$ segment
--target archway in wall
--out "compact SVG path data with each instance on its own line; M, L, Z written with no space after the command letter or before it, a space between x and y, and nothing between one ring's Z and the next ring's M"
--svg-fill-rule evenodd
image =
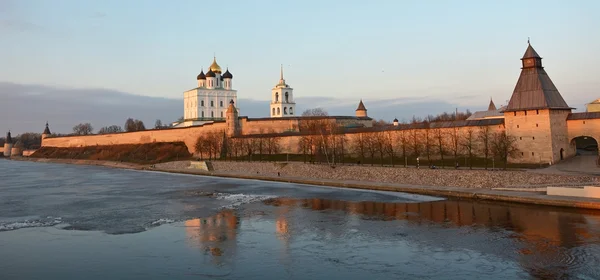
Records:
M578 136L580 137L576 137L571 140L571 144L575 146L577 154L577 155L592 156L598 156L598 141L594 138L590 136Z

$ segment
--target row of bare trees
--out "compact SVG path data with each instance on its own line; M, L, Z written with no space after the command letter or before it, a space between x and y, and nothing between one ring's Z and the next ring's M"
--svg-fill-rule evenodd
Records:
M258 160L262 160L264 155L276 155L281 153L281 137L255 137L233 138L227 137L224 131L212 131L198 137L195 147L198 154L201 159L211 159L209 160L220 158L239 159L256 160L256 156L258 156Z
M345 134L335 122L324 118L304 120L299 129L305 134L299 138L299 149L304 157L304 161L317 161L332 164L351 158L356 158L358 163L365 162L368 158L373 165L377 160L382 164L396 165L395 160L403 159L406 167L408 157L425 159L428 165L439 159L443 165L448 158L452 158L455 166L459 166L459 158L468 158L468 164L471 169L475 158L482 158L486 169L492 160L500 160L506 166L509 157L517 157L519 152L516 148L516 139L508 135L503 131L492 132L490 126L472 127L465 128L457 127L438 127L433 123L416 120L412 122L413 128L420 123L420 129L411 129L409 125L404 123L406 129L382 129L374 131L359 133Z

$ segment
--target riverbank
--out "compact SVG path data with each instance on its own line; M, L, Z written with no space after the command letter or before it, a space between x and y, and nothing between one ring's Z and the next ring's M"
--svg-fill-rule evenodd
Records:
M271 181L280 182L374 190L402 192L438 196L497 201L600 210L600 199L556 196L548 196L542 191L535 191L536 188L552 185L565 185L598 184L600 177L590 176L572 176L539 174L522 171L449 170L441 170L355 166L340 166L333 168L328 166L296 163L233 162L213 161L214 171L203 171L189 168L190 161L181 161L164 163L153 165L141 165L103 161L22 158L19 160L54 163L85 164L118 168L155 171L173 173ZM493 190L500 187L520 189L521 191L503 190ZM532 189L532 191L522 191L523 189Z

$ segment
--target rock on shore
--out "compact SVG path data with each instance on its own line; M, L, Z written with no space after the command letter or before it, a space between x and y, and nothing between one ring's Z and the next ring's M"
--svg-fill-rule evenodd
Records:
M373 166L337 166L333 168L327 165L313 164L308 164L297 162L285 163L213 161L213 165L216 172L222 172L242 174L257 174L263 176L278 176L278 172L283 177L365 181L430 186L447 186L477 188L520 187L542 187L550 185L573 185L589 183L600 183L599 177L589 176L574 176L540 174L523 171L496 171L480 170L428 169L381 167ZM187 168L189 161L179 163L172 163L169 169Z

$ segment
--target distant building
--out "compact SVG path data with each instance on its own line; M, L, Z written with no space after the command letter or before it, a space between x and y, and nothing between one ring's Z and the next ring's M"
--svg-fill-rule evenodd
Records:
M473 120L494 119L503 119L505 115L501 112L507 107L505 106L500 107L500 109L497 109L492 99L490 99L490 103L488 106L488 110L484 111L478 111L473 113L467 120Z
M600 99L597 99L592 102L587 104L586 109L587 112L600 112Z

